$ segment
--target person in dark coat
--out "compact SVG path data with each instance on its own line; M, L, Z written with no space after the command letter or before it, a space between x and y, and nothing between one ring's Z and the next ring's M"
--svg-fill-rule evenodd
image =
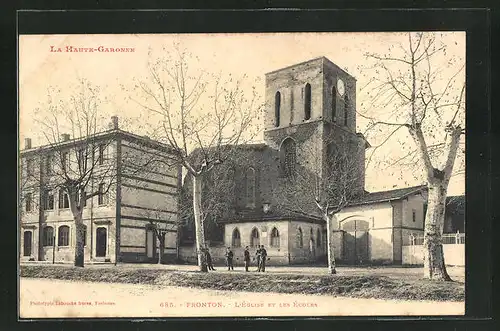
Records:
M213 267L211 255L208 248L205 248L204 253L205 251L205 256L208 269L209 270L215 271L214 267Z
M250 263L250 257L249 248L250 247L246 246L244 252L244 256L245 270L246 272L250 271L248 270Z
M256 254L255 254L256 256L257 267L258 266L257 272L260 272L261 270L261 251L260 246L257 246Z
M260 270L263 272L265 272L265 266L267 258L267 252L263 245L262 244L260 249L261 253L261 263Z
M231 247L227 247L227 250L225 256L226 256L226 260L228 268L228 272L230 270L234 270L233 263L233 257L234 255L230 248Z

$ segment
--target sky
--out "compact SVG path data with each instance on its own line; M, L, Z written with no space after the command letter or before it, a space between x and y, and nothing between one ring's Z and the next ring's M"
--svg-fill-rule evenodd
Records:
M19 132L21 148L25 137L33 138L33 146L45 144L40 128L33 119L35 110L47 97L47 90L50 86L61 88L62 95L71 93L71 85L78 77L87 79L96 85L100 86L107 101L102 107L102 112L105 117L116 115L139 122L144 120L144 110L128 100L128 96L123 87L132 86L135 79L143 79L147 73L148 52L152 49L155 54L161 54L162 46L170 47L176 42L195 56L199 60L189 68L239 77L246 75L250 85L255 85L259 94L264 97L264 75L268 72L322 56L326 57L357 79L357 108L361 109L368 98L363 88L368 78L361 67L366 61L364 55L366 51L383 53L390 47L407 39L406 34L390 33L262 33L258 34L181 34L137 35L39 35L19 36ZM421 184L411 175L420 168L393 168L371 167L367 169L366 188L369 192ZM447 52L465 58L465 32L441 33L440 38L448 45ZM79 47L127 47L134 48L133 52L116 53L106 52L65 52L66 46ZM383 158L402 152L397 138L377 150L377 158ZM453 176L448 190L449 195L463 194L465 189L464 175ZM362 131L367 122L357 116L358 131ZM146 134L139 123L133 130L136 134ZM53 52L59 47L63 52ZM399 140L409 138L403 135Z

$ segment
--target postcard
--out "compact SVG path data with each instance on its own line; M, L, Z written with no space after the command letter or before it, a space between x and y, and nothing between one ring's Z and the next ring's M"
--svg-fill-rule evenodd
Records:
M69 318L237 317L308 316L368 316L465 315L465 32L317 33L116 34L19 35L19 203L18 207L19 313L20 319Z

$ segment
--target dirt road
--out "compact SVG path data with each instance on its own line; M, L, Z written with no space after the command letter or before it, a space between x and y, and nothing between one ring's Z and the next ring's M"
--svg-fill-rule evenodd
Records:
M108 283L79 283L67 281L21 278L20 283L20 314L22 318L92 317L180 317L239 316L243 317L254 316L316 316L389 315L464 315L464 302L395 301L391 300L361 299L323 296L265 293L230 292L176 287L157 287L141 285Z

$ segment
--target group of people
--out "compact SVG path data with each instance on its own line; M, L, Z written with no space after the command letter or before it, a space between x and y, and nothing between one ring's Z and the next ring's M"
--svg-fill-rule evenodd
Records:
M265 272L265 267L267 259L267 252L263 245L259 245L256 250L255 257L257 264L258 269L255 271L260 272ZM234 255L230 247L227 247L226 254L225 252L226 264L229 271L234 269L233 263ZM208 248L203 249L208 270L214 271L217 270L213 267L212 258ZM245 271L248 273L251 262L250 254L248 245L246 246L244 251L244 255Z

